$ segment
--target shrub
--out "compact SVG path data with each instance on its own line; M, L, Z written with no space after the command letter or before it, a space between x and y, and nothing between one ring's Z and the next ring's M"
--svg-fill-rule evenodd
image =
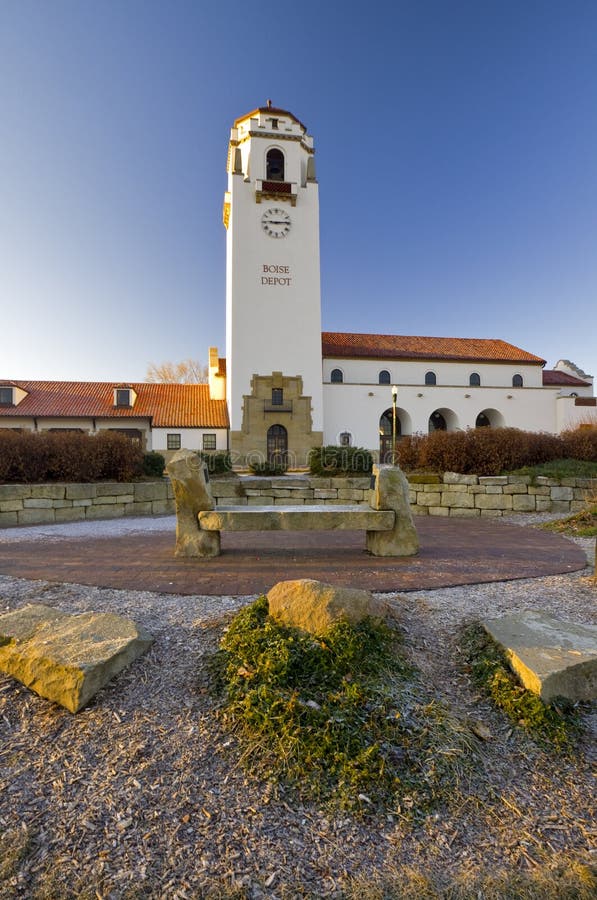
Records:
M318 476L344 476L364 474L371 474L373 463L372 454L366 448L329 445L324 447L313 448L309 453L308 461L311 475Z
M160 478L163 476L165 465L165 459L160 453L153 451L144 454L143 459L143 474L146 476Z
M85 482L103 480L127 481L139 476L143 470L143 456L141 448L124 435L111 431L105 431L93 436L80 433L22 432L0 431L0 482L23 483L33 483L47 481Z
M199 456L205 463L208 469L210 475L224 474L232 470L232 463L229 451L216 451L208 453L200 453Z
M561 434L561 439L565 448L563 456L570 458L592 462L597 462L597 426L593 427L589 426L566 431Z
M254 462L249 464L249 468L252 474L259 476L281 476L285 474L287 470L287 465L284 463L279 463L265 461L261 462Z
M480 428L462 432L435 431L427 435L416 435L402 439L397 447L398 462L406 470L419 468L440 471L453 471L465 474L491 475L515 470L525 466L534 466L570 455L564 437L544 433L529 432L513 428ZM583 436L588 432L580 431L581 436L569 439L569 443L574 441L583 452L589 455L592 451L592 438Z
M405 470L412 470L418 468L420 464L421 445L427 438L420 434L412 434L414 435L405 436L400 439L396 445L396 455L398 465Z

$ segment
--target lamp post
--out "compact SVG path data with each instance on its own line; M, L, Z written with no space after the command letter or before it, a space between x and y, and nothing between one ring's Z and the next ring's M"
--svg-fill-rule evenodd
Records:
M392 396L392 465L396 465L396 409L398 389L396 385L393 385L391 390Z

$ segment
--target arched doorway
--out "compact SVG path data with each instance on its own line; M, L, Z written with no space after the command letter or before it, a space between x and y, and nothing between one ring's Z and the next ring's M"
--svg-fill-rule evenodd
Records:
M267 457L268 463L276 465L286 465L287 460L288 442L287 430L283 425L275 424L268 429L267 436Z
M475 425L476 428L483 427L491 427L493 428L504 427L505 421L504 416L497 409L487 408L478 413L476 418Z
M444 431L453 431L458 430L459 426L458 418L452 409L445 408L437 408L430 416L428 422L428 427L429 433L439 430Z
M380 458L380 462L391 464L393 461L392 456L393 424L393 409L389 407L381 416L379 422L379 434L380 444L379 448ZM401 422L398 413L396 416L396 438L398 439L402 433Z
M447 431L447 423L445 418L443 414L437 409L429 418L429 432L438 431Z

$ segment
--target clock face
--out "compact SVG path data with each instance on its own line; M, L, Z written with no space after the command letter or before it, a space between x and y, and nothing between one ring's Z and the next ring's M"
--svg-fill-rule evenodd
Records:
M283 238L288 234L291 226L291 219L288 213L283 208L269 208L263 214L261 218L261 222L263 229L267 235L273 238Z

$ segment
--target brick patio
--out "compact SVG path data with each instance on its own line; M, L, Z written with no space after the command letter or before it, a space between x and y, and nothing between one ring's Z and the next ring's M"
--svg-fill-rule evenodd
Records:
M432 517L416 519L421 545L419 556L399 559L374 557L365 553L363 532L325 532L311 533L283 532L222 534L222 556L209 560L174 558L174 533L141 533L118 537L70 538L0 543L0 573L23 578L190 595L243 595L263 593L279 580L308 577L382 592L409 591L567 573L583 569L588 564L583 550L563 537L529 527L478 520L438 519Z

